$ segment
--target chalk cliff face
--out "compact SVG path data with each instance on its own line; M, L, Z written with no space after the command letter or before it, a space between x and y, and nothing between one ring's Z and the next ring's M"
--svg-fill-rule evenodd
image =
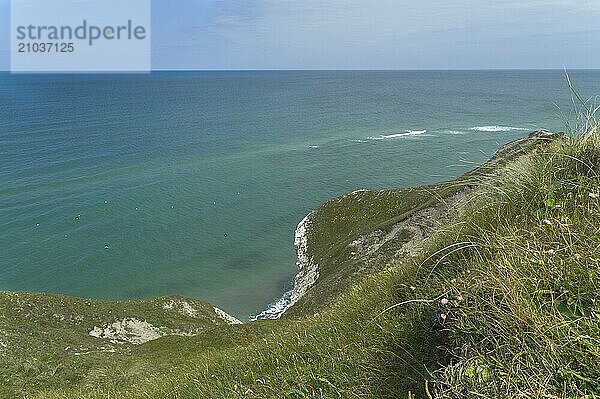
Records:
M297 264L298 271L294 279L292 289L288 291L276 302L272 304L265 310L256 315L249 317L250 321L254 321L262 319L278 319L291 307L299 301L314 284L319 276L319 268L313 258L308 255L308 233L312 222L311 219L312 211L300 221L295 231L294 241L297 257Z
M297 256L297 260L298 272L294 280L294 286L291 294L289 306L287 307L294 305L306 292L315 283L319 276L319 271L318 266L308 254L308 237L307 235L311 225L311 211L298 225L295 232L295 245Z

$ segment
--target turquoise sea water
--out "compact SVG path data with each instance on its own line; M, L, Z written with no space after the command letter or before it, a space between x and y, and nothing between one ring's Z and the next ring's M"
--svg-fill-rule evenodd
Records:
M330 197L360 188L406 187L454 178L486 159L502 144L540 128L562 129L561 116L554 103L569 110L569 94L561 71L381 72L164 72L140 75L0 75L0 290L44 291L104 299L149 298L167 294L179 294L206 300L244 319L264 309L287 289L296 272L293 231L304 215ZM584 95L600 94L600 71L572 71L571 76Z

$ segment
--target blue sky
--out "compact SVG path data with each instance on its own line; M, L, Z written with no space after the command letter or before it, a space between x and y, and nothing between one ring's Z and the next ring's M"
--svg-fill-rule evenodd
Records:
M422 69L539 68L600 68L600 0L423 0L415 1L393 0L152 0L152 64L154 69ZM9 0L0 0L0 69L8 70Z

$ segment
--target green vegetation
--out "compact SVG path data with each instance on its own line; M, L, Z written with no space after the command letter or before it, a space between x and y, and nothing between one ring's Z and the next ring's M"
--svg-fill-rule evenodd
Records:
M216 313L213 307L207 303L179 297L164 297L149 301L124 301L114 302L96 301L46 294L14 293L0 293L0 398L10 398L20 394L31 393L42 387L46 388L71 386L85 379L89 383L108 377L115 380L128 379L127 373L120 375L113 374L113 365L121 364L125 369L131 366L131 352L138 346L133 343L169 334L200 334L229 323ZM88 335L97 326L96 335L104 331L110 335L103 339ZM116 331L120 327L125 330Z
M308 232L309 254L319 266L320 277L306 295L280 320L231 325L218 317L210 305L183 298L164 298L143 302L96 302L38 294L2 294L0 321L0 397L77 398L349 398L474 397L594 398L600 395L600 136L593 132L580 139L541 134L505 146L488 164L453 182L415 189L356 192L327 202L313 214ZM168 335L142 344L92 337L87 334L95 327L133 318L151 324L165 333L193 333L197 336Z
M421 268L433 271L429 282L440 287L450 302L444 311L447 316L448 346L454 356L452 364L438 373L440 397L598 397L600 393L600 141L597 132L583 139L559 141L530 157L520 159L507 166L498 177L485 181L479 197L474 199L467 213L446 232L437 237L439 242Z

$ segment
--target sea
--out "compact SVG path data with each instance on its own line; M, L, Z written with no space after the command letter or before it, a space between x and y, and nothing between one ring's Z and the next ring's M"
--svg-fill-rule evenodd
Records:
M487 160L502 145L539 129L563 131L572 109L571 96L563 70L501 71L300 71L154 72L147 74L14 75L0 72L0 290L46 292L109 300L144 299L173 294L205 300L246 321L278 301L290 288L297 269L293 242L296 225L307 213L328 199L360 188L377 189L416 186L455 178ZM600 71L570 70L571 81L583 97L600 94Z

